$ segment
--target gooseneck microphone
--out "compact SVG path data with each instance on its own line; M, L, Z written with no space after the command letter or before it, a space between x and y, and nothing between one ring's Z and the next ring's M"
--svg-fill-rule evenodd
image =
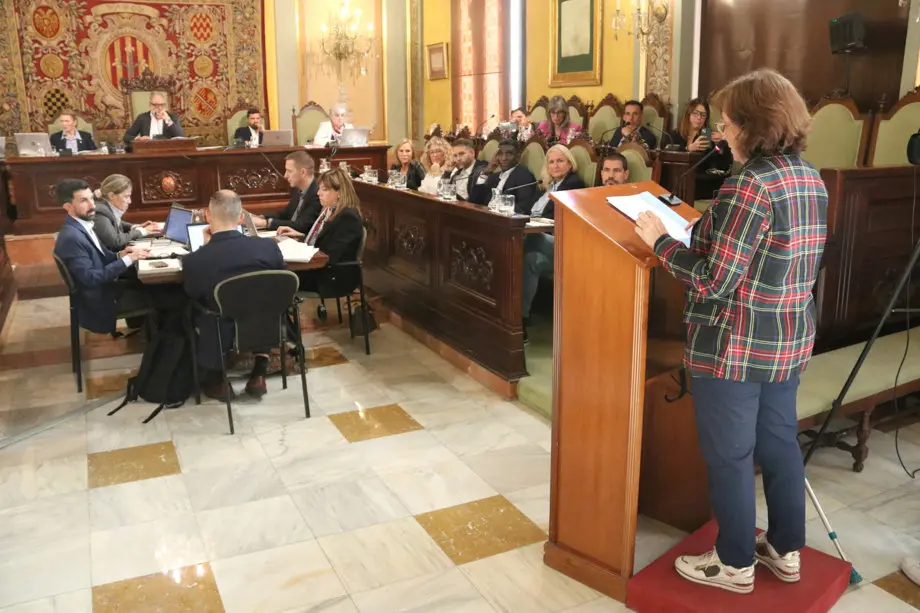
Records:
M530 183L517 186L503 190L503 192L512 192L523 188L532 186L537 185L542 185L543 181L539 179L535 181Z
M697 162L692 165L683 173L679 177L676 183L678 186L688 174L695 170L706 160L717 152L721 152L724 140L714 144L713 148L700 158Z
M669 139L670 143L668 144L673 144L673 138L670 133L650 123L644 125L649 128L650 128L660 134L661 134L661 138L658 142L656 149L660 151L663 146L663 141L665 136Z
M478 135L480 132L482 127L486 125L489 121L495 117L495 114L493 113L482 122L479 125L473 135L474 136Z
M609 134L616 131L620 126L616 126L607 130L602 133L598 140L598 145L603 145L605 142L605 137Z

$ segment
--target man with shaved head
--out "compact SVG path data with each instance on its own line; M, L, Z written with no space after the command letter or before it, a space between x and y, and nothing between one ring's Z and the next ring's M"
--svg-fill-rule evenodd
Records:
M168 111L166 98L163 94L154 92L150 96L149 104L150 110L137 116L133 124L125 134L124 139L125 143L131 143L136 140L147 140L155 138L168 138L184 136L184 131L179 122L178 116Z
M207 243L183 259L184 289L190 297L216 309L213 297L215 287L221 282L236 275L265 270L282 270L286 267L281 252L273 239L244 236L239 230L243 220L242 204L239 196L231 190L220 190L211 197L206 213L209 229ZM229 382L222 379L220 356L213 318L204 318L196 324L200 334L198 357L203 391L210 397L223 400L233 392ZM261 397L267 392L265 378L268 366L269 347L255 353L255 363L245 390L250 396ZM234 325L222 321L220 344L226 349L233 346Z

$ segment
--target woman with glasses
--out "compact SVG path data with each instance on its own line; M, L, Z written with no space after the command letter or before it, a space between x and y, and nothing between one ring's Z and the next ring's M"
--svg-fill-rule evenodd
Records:
M557 143L567 145L581 135L581 127L570 122L568 104L562 96L556 95L550 99L547 109L548 119L543 121L538 125L537 129L547 139L547 144L552 145Z
M688 324L684 366L689 371L700 448L708 469L709 496L720 530L713 550L699 554L679 556L674 564L679 575L690 581L739 593L753 592L755 560L787 584L800 580L801 562L798 550L805 545L805 488L803 460L797 439L796 397L800 374L811 357L816 331L815 307L812 295L825 243L828 194L818 171L801 157L812 120L804 100L790 81L773 70L761 69L735 79L716 95L714 102L722 109L724 125L719 128L743 168L724 182L713 204L694 225L689 248L668 235L659 217L649 212L639 215L636 232L655 252L666 270L688 286L683 319ZM768 514L768 531L758 536L755 531L755 461L762 471Z
M713 131L710 127L710 110L708 102L701 98L694 98L688 104L677 131L671 135L673 143L683 151L705 154L718 145L719 149L697 168L695 186L695 200L703 200L713 198L713 194L720 188L726 173L731 168L732 160L731 152L720 131Z

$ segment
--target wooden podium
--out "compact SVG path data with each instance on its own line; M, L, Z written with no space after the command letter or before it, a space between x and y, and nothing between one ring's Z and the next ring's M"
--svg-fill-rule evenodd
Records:
M643 513L669 508L671 474L659 466L654 474L641 474L644 439L651 445L656 432L643 432L646 383L680 367L685 340L682 318L684 286L661 268L657 258L635 232L635 223L610 205L605 198L648 191L656 195L668 192L651 181L625 185L558 192L551 196L556 203L553 409L549 540L545 546L545 564L618 600L625 601L627 581L633 574L636 527L640 504L640 477L649 481L643 489ZM701 214L683 203L674 210L690 221ZM672 515L664 519L670 523L682 523ZM669 450L657 446L656 454L667 454ZM704 478L701 495L706 495Z

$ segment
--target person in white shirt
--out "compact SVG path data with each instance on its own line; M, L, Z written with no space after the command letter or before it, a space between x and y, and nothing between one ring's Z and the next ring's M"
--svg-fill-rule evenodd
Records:
M487 162L476 159L475 147L472 141L465 139L458 139L453 142L452 155L454 169L445 173L443 178L456 186L456 193L459 200L468 200L472 185L476 182L480 173L487 167Z
M321 122L313 139L313 145L325 146L330 142L339 140L345 128L352 129L353 125L345 121L347 110L344 104L336 104L331 109L329 113L329 120Z
M74 154L83 151L95 150L97 148L90 133L77 130L77 120L73 112L66 110L60 113L58 120L62 130L51 134L50 139L52 147L58 151L69 150Z
M131 143L137 140L147 140L155 138L171 138L184 136L184 131L179 122L178 116L167 111L167 105L165 97L159 93L151 93L149 103L150 111L137 116L134 122L123 137L126 143Z
M438 195L438 184L445 173L453 170L451 145L443 138L436 136L430 137L421 156L420 162L426 173L417 191L434 195Z

